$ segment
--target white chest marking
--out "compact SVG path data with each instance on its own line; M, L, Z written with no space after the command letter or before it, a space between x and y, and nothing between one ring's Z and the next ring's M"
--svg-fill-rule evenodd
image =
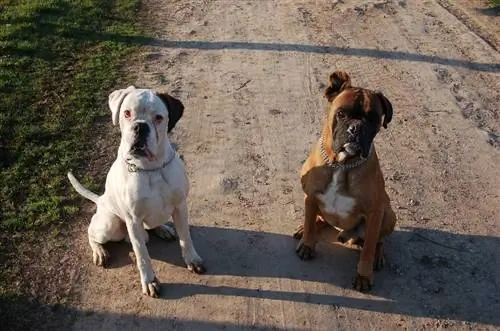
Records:
M325 193L316 195L318 196L316 197L324 203L323 211L328 214L334 214L344 218L349 216L354 206L355 202L354 198L340 194L339 191L342 186L343 176L343 170L338 170L333 174L331 183L328 186Z

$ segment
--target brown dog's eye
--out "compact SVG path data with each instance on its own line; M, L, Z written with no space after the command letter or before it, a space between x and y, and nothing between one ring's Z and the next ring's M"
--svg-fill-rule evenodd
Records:
M163 120L163 116L159 115L156 115L155 118L155 122L159 123Z
M126 119L130 119L131 118L131 114L130 110L125 110L124 112L124 116Z
M344 111L340 110L337 112L337 117L340 119L345 118L345 116L346 116Z

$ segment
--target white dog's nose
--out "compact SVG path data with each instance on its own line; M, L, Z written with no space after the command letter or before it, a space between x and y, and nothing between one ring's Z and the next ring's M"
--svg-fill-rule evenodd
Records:
M139 122L135 122L133 126L133 130L136 136L141 137L147 136L149 132L149 125L148 127L147 123Z

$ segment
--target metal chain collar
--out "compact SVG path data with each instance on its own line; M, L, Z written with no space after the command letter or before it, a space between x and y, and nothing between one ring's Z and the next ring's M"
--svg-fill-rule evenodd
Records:
M171 158L165 161L165 162L161 167L150 169L146 169L140 168L136 165L132 163L129 163L126 159L125 161L127 168L128 171L133 173L138 172L152 172L160 170L164 168L174 159L177 154L177 153L175 150Z
M368 156L365 158L361 157L360 159L355 162L346 164L342 163L335 162L329 159L329 158L324 148L323 144L324 140L322 135L319 140L320 146L320 152L323 159L326 164L331 167L335 169L339 168L344 170L351 169L352 169L361 165L366 162L366 161L373 151L373 143L371 144Z

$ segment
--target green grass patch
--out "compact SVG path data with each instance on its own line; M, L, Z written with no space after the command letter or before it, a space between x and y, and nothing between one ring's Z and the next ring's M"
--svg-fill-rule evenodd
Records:
M108 119L107 94L120 80L120 69L127 57L134 48L134 39L141 37L135 22L140 0L0 0L0 230L15 231L33 230L43 226L56 224L78 210L78 206L71 202L75 195L68 183L66 176L68 170L80 167L95 142L96 132L96 122L104 116Z
M490 3L495 7L500 7L500 0L490 0Z

